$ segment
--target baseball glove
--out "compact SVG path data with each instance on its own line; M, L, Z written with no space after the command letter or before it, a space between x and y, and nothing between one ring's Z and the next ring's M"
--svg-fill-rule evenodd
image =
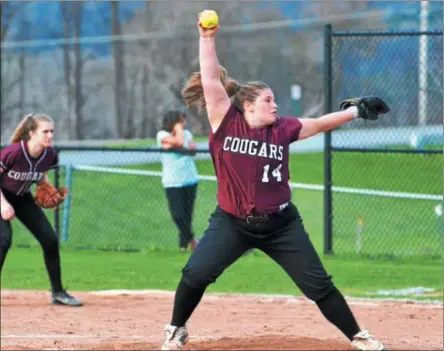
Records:
M390 111L390 109L386 103L381 99L377 97L371 96L363 97L354 98L343 100L340 104L340 109L346 109L351 106L356 106L358 109L358 116L366 120L378 120L380 114L384 114Z
M64 200L68 196L69 192L67 188L62 186L60 189L57 189L46 181L42 181L37 187L34 198L37 205L43 208L49 208L54 209L58 207Z

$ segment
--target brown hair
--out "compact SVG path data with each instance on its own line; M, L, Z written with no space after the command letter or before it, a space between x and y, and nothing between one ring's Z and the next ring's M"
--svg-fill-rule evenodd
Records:
M171 110L173 111L169 111L164 115L162 123L162 129L166 131L171 133L173 131L174 127L177 123L182 122L186 119L186 115L183 112L175 110L176 111Z
M10 140L11 144L18 142L22 140L26 140L26 141L30 139L30 131L34 131L37 130L40 121L44 121L53 123L53 120L48 116L44 114L30 114L25 116L22 120L17 126Z
M260 93L261 90L266 89L270 89L268 85L259 81L254 81L243 84L239 84L236 80L228 76L227 70L224 67L220 66L220 79L233 103L240 111L244 112L243 105L244 101L254 102ZM185 104L188 108L193 106L197 108L199 112L203 111L206 106L200 72L193 72L182 90L182 94Z

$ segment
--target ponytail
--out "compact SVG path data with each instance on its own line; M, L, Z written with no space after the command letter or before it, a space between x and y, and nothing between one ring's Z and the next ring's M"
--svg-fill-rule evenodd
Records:
M185 104L187 108L194 107L200 112L206 109L206 105L200 72L193 72L190 76L182 91L182 96L184 100ZM227 93L230 98L236 94L240 90L241 86L237 81L229 77L225 68L219 65L220 69L220 78L223 85Z
M47 121L53 123L53 120L48 116L44 114L40 114L36 115L34 114L30 114L25 116L15 129L11 138L10 139L10 144L16 143L22 140L28 141L30 137L30 131L34 131L37 129L39 121Z

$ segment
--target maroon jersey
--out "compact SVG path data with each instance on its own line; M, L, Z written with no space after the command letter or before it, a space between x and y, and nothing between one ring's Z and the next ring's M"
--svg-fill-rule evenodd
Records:
M261 128L250 128L241 112L232 104L215 134L210 131L209 146L218 182L217 200L223 210L240 218L244 218L254 211L262 214L273 213L285 207L291 199L291 190L289 184L289 145L298 139L302 125L299 119L278 117L275 123L269 126Z
M51 147L45 148L41 155L37 158L32 157L29 153L26 140L5 146L0 152L0 188L8 191L17 195L22 195L29 192L32 184L40 182L44 178L44 173L57 167L58 159L56 151Z

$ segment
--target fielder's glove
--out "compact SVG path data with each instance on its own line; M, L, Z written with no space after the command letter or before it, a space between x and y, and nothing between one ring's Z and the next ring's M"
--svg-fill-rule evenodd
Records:
M390 111L390 109L386 103L381 99L377 97L371 96L366 97L362 97L354 98L343 100L340 104L340 109L346 109L352 106L356 106L358 110L358 116L366 120L376 120L379 118L379 114L384 114Z
M57 189L46 181L44 181L38 184L34 198L37 205L43 208L49 208L54 209L58 207L64 200L68 195L69 192L67 188L62 186L60 189Z

